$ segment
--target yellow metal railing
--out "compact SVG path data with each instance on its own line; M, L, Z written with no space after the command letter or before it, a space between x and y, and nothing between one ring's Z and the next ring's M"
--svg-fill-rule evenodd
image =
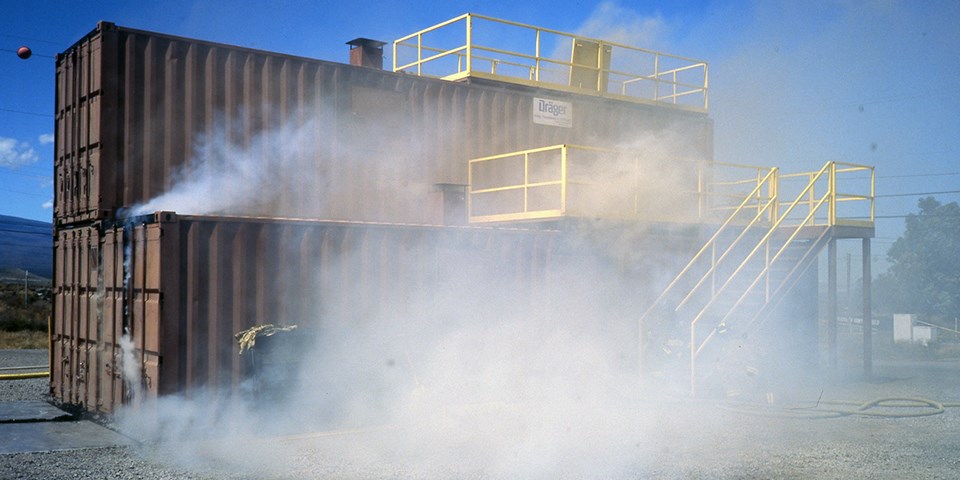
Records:
M468 163L468 212L471 223L520 221L575 216L633 219L679 223L719 223L718 233L734 228L761 226L843 226L872 227L874 220L874 167L831 161L818 172L783 174L775 168L719 163L707 164L703 162L672 158L667 169L663 158L646 158L643 153L575 145L562 144L471 159ZM796 198L790 203L782 203L780 198ZM790 184L801 179L800 186Z
M856 226L872 228L874 219L875 178L873 167L836 162L829 162L816 172L786 175L780 175L776 169L770 169L761 177L762 169L758 169L756 178L712 181L707 184L711 187L753 185L752 189L730 213L714 234L670 283L639 319L641 335L644 323L666 300L672 291L681 284L693 285L671 309L677 313L695 298L704 296L703 290L709 286L704 303L697 308L690 322L690 358L691 392L696 393L697 358L703 349L725 326L734 311L741 306L753 291L762 285L764 302L763 310L781 288L770 284L770 269L797 240L806 227ZM733 303L722 312L714 312L715 324L701 341L698 335L698 325L726 290L758 259L763 261L762 267L747 279L748 284L736 293ZM828 228L821 228L819 236L809 244L786 276L786 282L812 258L828 234ZM838 175L869 173L849 179L847 183L863 182L868 194L838 189ZM796 192L787 193L781 184L782 179L804 179L802 187ZM865 216L862 212L838 212L838 206L856 202L869 211ZM734 263L726 269L721 280L717 279L718 268L728 259ZM740 233L723 246L719 242L727 231ZM754 244L747 234L752 230L761 234L761 239ZM749 248L748 254L738 256L735 252ZM782 204L780 198L794 198ZM759 313L751 318L750 323L755 322ZM735 196L725 193L721 198ZM781 236L773 243L777 233ZM707 188L715 193L717 188Z
M798 180L797 184L793 186L793 190L804 186L805 194L799 203L805 207L797 211L784 225L795 226L801 219L809 225L824 226L839 226L872 227L875 219L875 176L874 167L841 162L830 162L825 167L827 171L800 173L781 175L781 188L789 195L791 180ZM817 209L817 200L827 194L827 209L817 211L805 218L809 214ZM778 209L778 216L787 214ZM785 204L779 208L787 208Z
M475 77L583 93L587 92L631 101L664 103L704 112L708 106L708 65L702 61L534 26L468 13L400 38L393 43L393 71L454 80Z
M701 218L697 203L701 195L696 189L701 181L703 163L680 159L670 159L675 170L668 181L663 181L664 169L642 153L563 144L490 156L469 160L467 204L470 223L523 221L565 217L563 216L658 221L680 223L696 223Z
M769 219L773 221L775 209L768 208L768 203L777 197L777 190L779 183L779 171L775 168L726 163L713 162L710 169L702 170L702 180L698 190L701 197L701 220L708 222L718 219L722 222L729 221L734 224L743 221L741 213L765 210L770 212Z
M529 220L564 216L566 211L567 165L567 145L558 145L473 159L468 162L468 190L467 201L469 220L473 222L489 222ZM532 194L535 198L531 203Z

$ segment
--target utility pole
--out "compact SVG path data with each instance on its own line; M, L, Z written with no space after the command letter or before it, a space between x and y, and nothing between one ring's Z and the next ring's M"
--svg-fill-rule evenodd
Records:
M28 302L28 272L29 271L25 270L24 279L24 305L26 306Z

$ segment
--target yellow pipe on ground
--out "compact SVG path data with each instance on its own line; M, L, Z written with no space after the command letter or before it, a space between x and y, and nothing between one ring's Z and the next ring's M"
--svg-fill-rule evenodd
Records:
M40 378L49 377L50 373L48 372L33 372L29 373L5 374L0 374L0 381L5 380L18 380Z

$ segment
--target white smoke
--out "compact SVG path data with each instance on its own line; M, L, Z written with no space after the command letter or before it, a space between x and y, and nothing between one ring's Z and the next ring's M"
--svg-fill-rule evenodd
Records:
M662 15L644 16L633 10L611 1L605 1L597 5L591 14L576 31L577 35L619 43L625 45L649 49L655 49L670 29L669 24Z
M296 386L269 401L257 396L193 393L188 397L172 396L122 411L120 424L124 431L149 443L143 454L189 468L288 477L338 476L383 478L397 476L515 478L576 478L613 476L636 462L637 448L649 449L660 434L652 431L653 414L637 407L653 396L639 392L635 371L635 312L640 305L626 299L630 287L608 280L616 277L617 266L586 255L555 272L559 285L536 294L512 284L505 272L452 261L437 281L425 284L412 296L361 318L348 311L335 317L318 313L321 330L303 357ZM399 269L415 271L423 267L407 264ZM477 302L465 301L464 288ZM440 243L436 248L458 248Z
M698 430L706 425L722 432L725 419L697 414L698 424L663 401L663 391L642 391L636 372L639 315L691 253L680 244L655 243L643 228L606 229L600 226L567 235L568 244L554 252L546 287L538 290L515 280L519 266L510 263L477 265L458 253L457 238L428 247L453 252L412 295L396 299L376 310L350 306L339 310L323 303L355 294L350 285L323 298L298 298L319 331L299 364L289 366L299 383L269 402L253 394L254 386L243 384L234 395L193 390L188 396L169 396L125 410L118 416L122 429L147 442L144 454L193 468L219 470L269 477L586 478L621 477L627 472L656 472L660 441L684 438L691 446L718 440L719 435L703 438ZM363 180L365 162L345 165L335 176L318 166L362 147L354 144L326 145L316 134L330 126L317 119L264 132L247 144L232 144L226 130L197 140L194 157L168 192L136 208L134 214L166 209L188 214L252 212L270 214L290 193L336 218L335 202L345 191L331 179L370 181L389 202L394 192L423 200L426 186L400 182L403 170L424 163L411 144L396 145L389 160L396 170ZM639 136L626 144L607 147L640 154L610 158L591 174L609 179L642 163L640 182L657 186L657 191L690 193L692 173L699 167L686 161L705 153L687 151L684 138L666 133ZM662 19L645 19L606 2L582 29L582 34L636 44L661 31ZM656 193L638 203L668 218L689 211L692 195L665 199ZM340 258L326 260L329 265L362 265L348 248ZM418 271L429 267L407 264L414 255L399 254L398 271ZM675 391L685 391L687 379L680 358ZM400 246L387 244L382 251L398 251ZM301 261L301 255L279 255Z
M260 207L272 204L288 186L289 179L297 179L301 175L312 177L315 172L293 172L293 160L299 155L317 156L321 153L308 146L315 144L301 141L305 132L313 129L312 123L301 125L290 122L283 127L253 136L250 144L241 144L230 141L226 128L221 128L213 134L197 138L194 143L194 154L190 161L171 178L172 188L161 195L131 209L129 214L138 215L162 210L179 212L185 214L220 214L236 212L246 205Z
M137 407L142 399L142 380L140 362L138 358L134 341L128 329L125 329L119 343L121 351L121 371L122 377L128 397L127 401L133 406Z

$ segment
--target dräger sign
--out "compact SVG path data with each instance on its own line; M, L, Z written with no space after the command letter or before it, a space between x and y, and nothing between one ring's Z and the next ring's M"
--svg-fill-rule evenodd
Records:
M533 98L533 122L537 124L571 128L573 124L573 105L568 102L538 98Z

